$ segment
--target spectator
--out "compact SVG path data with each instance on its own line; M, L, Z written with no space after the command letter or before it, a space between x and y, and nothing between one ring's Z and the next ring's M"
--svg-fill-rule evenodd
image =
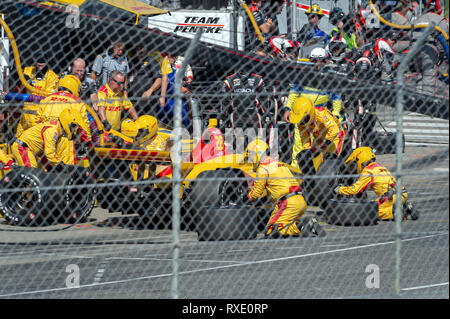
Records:
M111 72L116 70L121 72L124 76L124 93L127 97L128 79L127 75L130 71L127 58L124 52L124 44L121 42L116 42L113 46L108 48L105 53L97 56L94 62L92 69L91 78L101 86L106 85L110 80Z
M319 46L324 47L328 40L328 35L323 31L319 27L319 22L324 15L322 9L318 5L314 4L307 10L306 14L308 18L308 23L304 25L300 31L298 40L302 48L301 53L301 58L308 58L312 49Z
M166 105L166 96L167 90L169 83L169 74L173 72L169 61L166 55L160 52L150 52L150 57L154 59L159 63L160 67L160 76L153 82L148 90L143 93L142 98L145 100L149 98L156 90L160 89L159 107L162 108Z
M262 6L263 0L251 0L249 11L251 12L256 24L263 36L267 35L275 30L276 25L272 17L266 15ZM257 34L253 25L250 18L246 19L245 32L245 47L247 51L252 51L260 55L265 55L264 47L257 35Z
M62 77L69 75L74 75L79 79L81 83L80 87L79 98L86 102L96 100L97 95L96 93L98 90L98 86L97 82L90 77L86 77L86 62L81 58L76 58L73 62L71 67L68 72L63 73ZM94 110L98 111L98 110L95 104Z
M130 85L129 96L137 100L133 102L139 104L139 114L146 114L153 113L156 111L149 106L154 104L152 103L148 103L148 98L160 87L162 74L161 65L155 58L151 57L146 47L142 46L138 46L136 49L136 54L134 59L132 60L130 76ZM171 68L169 71L172 72Z
M125 76L119 71L115 70L110 73L109 82L105 85L101 87L97 93L98 99L99 116L104 126L106 131L113 129L120 132L121 113L122 109L127 111L135 121L138 117L136 110L130 101L125 95L123 91L123 88L125 84Z
M184 87L189 87L192 82L194 78L192 69L190 65L189 64L186 66L186 70L183 79L183 83ZM172 56L168 56L169 61L172 67L172 69L178 70L181 66L184 60L184 57L182 56L170 55Z
M161 106L158 108L157 115L160 120L173 124L171 120L174 114L175 101L176 101L174 96L175 92L175 77L177 70L177 66L180 67L182 62L184 58L180 56L168 56L165 58L169 61L172 72L167 74L168 78L168 84L166 93L168 97L167 103L162 107ZM184 126L188 129L190 129L190 123L188 115L188 110L186 102L182 99L181 101L182 105L182 121ZM184 75L184 83L190 83L193 78L193 74L191 69L189 65ZM178 65L175 64L178 58ZM186 88L184 91L186 92ZM162 78L161 81L162 84Z
M342 11L334 10L338 13L333 13L333 17L329 19L336 23L333 29L330 34L330 38L333 40L339 40L343 39L346 43L347 49L356 49L364 44L360 30L360 26L357 24L356 17L352 14L345 15ZM334 9L340 9L339 7Z

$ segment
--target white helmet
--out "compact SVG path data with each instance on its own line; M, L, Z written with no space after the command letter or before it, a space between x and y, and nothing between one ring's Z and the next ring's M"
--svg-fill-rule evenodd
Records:
M328 55L325 49L320 47L317 47L312 50L310 54L310 60L322 60L328 57Z
M297 58L300 45L298 41L293 41L286 38L278 37L272 37L269 42L271 47L274 52L282 58L293 58L289 55L295 55L295 58Z

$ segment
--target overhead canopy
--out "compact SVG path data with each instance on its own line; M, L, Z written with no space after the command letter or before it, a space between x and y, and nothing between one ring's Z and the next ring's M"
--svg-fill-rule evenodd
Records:
M167 13L168 11L152 6L143 3L136 0L98 0L100 1L122 9L127 11L133 13L140 15L155 15Z
M74 5L80 8L81 12L83 12L83 9L98 4L100 5L100 2L111 6L134 14L139 16L156 15L167 13L169 11L152 6L146 4L142 2L135 0L55 0L42 2L39 4L50 6L61 6Z

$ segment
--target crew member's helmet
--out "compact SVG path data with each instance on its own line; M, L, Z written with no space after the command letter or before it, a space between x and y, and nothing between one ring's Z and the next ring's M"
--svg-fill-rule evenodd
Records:
M334 38L333 38L331 42L327 45L327 49L330 55L332 60L335 62L341 62L345 57L347 45L344 39Z
M248 159L248 163L258 164L268 149L269 147L267 143L257 137L256 139L249 143L244 153L244 158Z
M74 96L79 97L80 93L81 86L81 82L79 78L74 75L66 75L59 81L58 86L58 90L67 90L71 92Z
M323 10L317 4L313 4L315 5L310 6L307 11L306 13L307 15L314 14L318 15L320 19L323 15Z
M280 37L272 37L269 42L271 47L274 52L275 53L283 58L287 57L288 58L292 59L291 55L295 55L295 58L297 58L300 45L298 41L293 41L289 39Z
M356 62L354 68L354 73L358 76L368 77L370 74L372 64L369 58L362 56L364 57L360 57Z
M125 135L134 139L139 145L153 138L156 134L159 128L157 119L155 117L148 115L141 115L137 120L133 121L129 119L123 121L121 125L121 133Z
M345 163L347 165L353 165L356 163L357 168L357 172L358 174L372 161L376 160L376 157L373 151L370 147L359 147L352 152L346 160Z
M304 97L298 97L295 101L290 114L289 118L289 122L293 124L297 124L301 126L307 126L314 120L315 116L315 109L313 104L308 98Z
M322 61L328 58L328 55L325 49L321 47L317 47L313 49L310 54L310 60L311 62L315 62Z
M75 136L80 136L84 133L80 130L83 130L86 134L90 131L85 121L80 113L80 112L70 108L66 108L60 113L59 118L59 122L60 122L66 137L70 140L74 140Z

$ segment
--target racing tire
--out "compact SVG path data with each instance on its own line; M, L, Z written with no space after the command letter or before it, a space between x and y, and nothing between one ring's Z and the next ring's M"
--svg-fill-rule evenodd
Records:
M227 206L223 207L217 206L204 206L195 217L196 229L199 241L223 241L256 239L258 226L256 220L257 215L255 210L247 206Z
M91 213L94 208L97 190L95 183L95 178L88 168L74 166L72 171L69 175L66 183L65 200L67 210L58 221L65 223L72 223L85 222L87 218Z
M37 168L19 167L8 173L0 182L0 187L2 190L0 193L0 210L3 216L10 225L21 226L45 226L54 224L58 222L58 216L66 212L66 191L67 179L71 178L68 174L53 173L49 173Z
M327 223L334 225L349 226L361 226L376 225L378 222L378 203L375 201L371 201L351 199L330 199L325 212Z
M240 179L246 177L243 173L230 170L216 170L214 171L205 171L199 174L192 183L188 193L189 193L187 206L184 207L184 220L183 224L189 228L193 228L192 221L196 219L196 215L201 214L202 207L207 206L226 206L233 205L244 206L242 199L248 192L248 181ZM240 178L237 180L234 178Z
M306 196L306 200L308 204L318 206L324 210L328 207L329 199L336 198L333 190L340 184L339 175L341 175L342 164L342 160L338 158L330 158L324 160L320 165L317 170L316 176L320 178L314 179L314 186L307 188L305 192Z

